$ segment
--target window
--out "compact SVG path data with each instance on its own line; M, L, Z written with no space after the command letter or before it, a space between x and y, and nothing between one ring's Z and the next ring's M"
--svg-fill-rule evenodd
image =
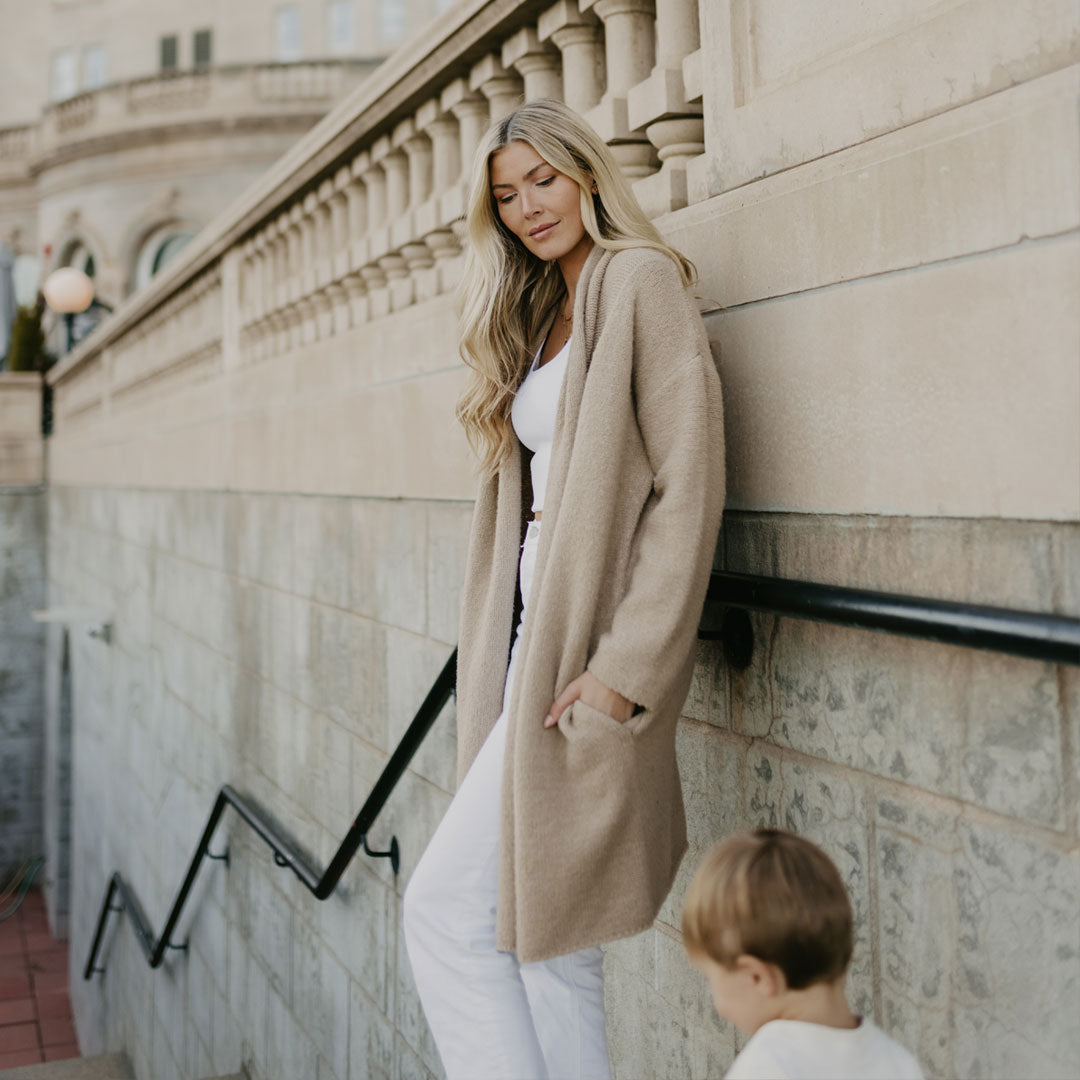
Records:
M96 89L106 84L106 60L104 47L100 45L90 45L83 48L82 63L82 86L84 90Z
M77 68L76 54L74 50L64 50L53 55L52 61L51 84L51 95L53 101L62 101L75 95L78 91Z
M198 67L209 66L212 60L212 32L209 28L195 31L193 37L193 66Z
M285 6L277 9L275 13L275 58L280 61L294 61L299 59L301 54L300 43L300 33L299 10L294 6Z
M406 13L405 0L379 0L379 33L381 42L391 44L399 42L405 37L406 25Z
M353 20L354 12L352 0L333 0L328 5L326 11L326 25L328 50L330 54L344 54L352 51L354 32Z
M166 35L159 38L160 62L160 71L175 71L178 66L178 35Z
M140 289L148 283L150 279L174 259L193 236L193 232L178 223L162 225L153 231L143 242L136 258L133 276L134 289Z

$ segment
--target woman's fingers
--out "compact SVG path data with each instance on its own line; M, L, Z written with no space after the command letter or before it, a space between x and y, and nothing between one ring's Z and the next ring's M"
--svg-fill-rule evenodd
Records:
M544 722L544 727L549 728L556 725L564 710L575 700L580 696L580 678L571 682L553 704Z

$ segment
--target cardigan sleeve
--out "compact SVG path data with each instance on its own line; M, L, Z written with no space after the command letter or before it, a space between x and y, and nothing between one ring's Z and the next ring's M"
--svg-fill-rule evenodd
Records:
M586 668L608 687L649 710L666 701L680 681L692 654L714 554L724 502L724 445L720 381L699 314L689 298L674 265L662 255L630 284L629 308L633 313L633 380L637 421L653 474L653 490L641 514L632 543L630 580L608 628L601 636Z

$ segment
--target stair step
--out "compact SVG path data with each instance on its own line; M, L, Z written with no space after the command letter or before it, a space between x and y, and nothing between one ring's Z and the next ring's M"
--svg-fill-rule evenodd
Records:
M75 1058L4 1070L0 1074L3 1080L134 1080L134 1074L125 1053L117 1053L90 1058Z

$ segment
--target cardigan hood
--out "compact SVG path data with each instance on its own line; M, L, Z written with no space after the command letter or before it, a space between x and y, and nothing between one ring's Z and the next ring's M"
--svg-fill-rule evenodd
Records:
M497 942L527 963L624 937L650 927L668 891L686 847L685 818L675 752L675 730L692 675L696 635L724 503L724 457L720 381L700 315L670 258L648 247L612 252L594 246L583 268L576 294L572 343L558 408L535 573L511 700L502 793ZM512 633L523 521L522 448L517 445L496 476L481 483L474 514L462 601L458 667L458 775L463 778L500 713ZM546 730L542 723L558 693L585 670L643 708L625 725L579 701L565 710L557 726Z

